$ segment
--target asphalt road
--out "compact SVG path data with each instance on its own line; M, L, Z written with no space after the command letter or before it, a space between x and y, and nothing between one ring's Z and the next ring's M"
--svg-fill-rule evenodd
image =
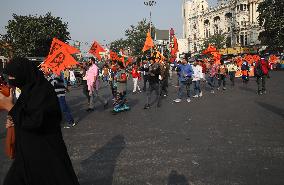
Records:
M131 111L115 115L111 115L111 107L106 111L99 103L95 112L89 113L85 112L87 101L82 94L82 89L72 89L67 98L75 118L79 123L76 127L69 129L63 129L65 141L72 161L81 185L284 185L284 72L273 72L267 83L267 94L262 96L256 95L256 84L254 78L249 82L248 86L244 86L238 79L235 88L230 87L225 91L218 91L214 95L205 90L202 98L194 99L190 104L185 101L179 104L173 103L177 90L174 86L170 87L169 97L163 99L161 108L153 107L148 110L142 110L146 99L144 94L129 95L129 103L131 107ZM0 182L2 181L11 163L4 155L0 149ZM0 125L0 141L2 150L5 135L4 124ZM106 87L102 89L103 96L110 97L110 89ZM4 115L0 114L2 124ZM133 85L131 80L129 86Z

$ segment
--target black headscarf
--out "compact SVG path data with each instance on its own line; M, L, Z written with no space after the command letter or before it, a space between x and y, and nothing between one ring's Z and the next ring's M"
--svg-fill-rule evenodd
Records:
M15 58L9 62L4 70L4 74L11 76L16 78L13 80L9 80L10 85L17 87L21 89L21 94L12 110L9 112L12 114L17 114L22 111L29 115L32 115L34 121L28 121L24 127L28 127L32 128L36 127L40 127L47 115L55 116L57 121L61 121L61 113L59 103L54 88L47 80L42 73L37 67L34 63L25 58ZM20 124L25 124L24 122Z

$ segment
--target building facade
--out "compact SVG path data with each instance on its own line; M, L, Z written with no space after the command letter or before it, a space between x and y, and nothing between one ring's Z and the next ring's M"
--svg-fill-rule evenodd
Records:
M209 7L207 0L190 0L188 1L184 0L183 5L183 37L188 39L189 45L189 51L194 52L200 51L202 47L204 41L213 35L218 34L224 34L226 38L227 47L233 47L237 46L246 47L258 45L261 43L258 39L258 36L262 29L258 23L258 18L259 14L257 10L259 3L264 0L218 0L218 5L215 7Z

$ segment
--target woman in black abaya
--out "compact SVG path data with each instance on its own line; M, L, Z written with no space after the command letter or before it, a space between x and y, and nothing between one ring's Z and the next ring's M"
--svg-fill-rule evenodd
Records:
M9 75L9 85L21 88L21 94L14 106L12 103L11 98L7 98L1 95L0 102L2 109L6 109L12 118L15 129L16 144L15 149L15 159L4 181L4 185L79 185L76 175L74 171L62 136L60 124L61 120L61 112L57 96L52 85L48 82L34 64L23 58L17 58L8 63L4 73Z

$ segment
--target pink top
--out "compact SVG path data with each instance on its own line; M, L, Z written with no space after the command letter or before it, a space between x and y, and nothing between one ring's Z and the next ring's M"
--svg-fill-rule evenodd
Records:
M96 84L96 90L100 89L99 88L98 72L98 68L94 63L88 70L86 73L87 83L88 89L90 92L94 92L94 79L95 75L97 77Z

